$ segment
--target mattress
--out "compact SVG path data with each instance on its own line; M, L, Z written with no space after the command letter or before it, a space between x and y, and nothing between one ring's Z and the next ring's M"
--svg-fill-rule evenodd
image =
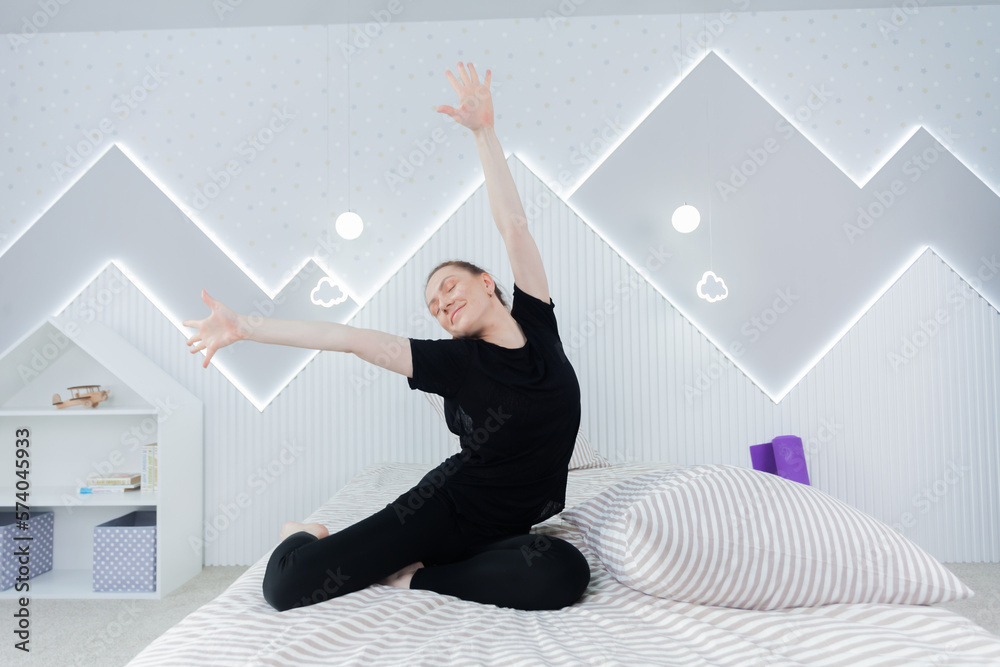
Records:
M218 597L199 608L146 647L129 665L133 667L225 665L608 665L744 666L821 665L852 667L867 665L1000 665L1000 637L943 607L882 604L839 604L774 611L755 611L691 604L652 597L617 583L583 542L577 530L556 516L532 530L571 541L586 555L592 569L591 583L579 602L557 611L524 611L479 604L424 590L404 590L377 584L330 601L278 613L262 598L261 585L269 554L265 554ZM372 514L417 482L431 466L390 462L366 468L306 520L325 524L332 533ZM667 464L618 464L608 468L570 472L565 507L572 507L620 481L645 472L673 467Z

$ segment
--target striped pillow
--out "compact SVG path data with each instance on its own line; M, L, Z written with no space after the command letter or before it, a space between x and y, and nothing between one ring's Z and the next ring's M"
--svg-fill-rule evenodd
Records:
M562 519L582 530L584 541L617 580L638 591L658 597L699 604L758 610L863 602L930 605L973 596L972 590L921 548L885 524L811 486L798 483L767 473L729 465L699 465L643 474L609 488L597 496L562 513Z
M580 429L577 435L573 453L568 468L569 470L590 469L610 467L610 463L594 449ZM443 396L427 392L422 392L442 420L447 423L443 406ZM452 434L456 448L460 448L459 436Z

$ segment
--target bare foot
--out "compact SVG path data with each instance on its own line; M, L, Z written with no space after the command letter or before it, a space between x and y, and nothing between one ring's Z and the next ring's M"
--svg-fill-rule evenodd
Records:
M290 521L283 525L280 535L282 541L291 535L300 532L307 532L315 536L320 539L327 537L329 533L326 527L318 523L310 523L308 524Z
M416 570L424 567L422 563L418 561L405 567L394 574L376 583L405 589L410 588L410 582Z

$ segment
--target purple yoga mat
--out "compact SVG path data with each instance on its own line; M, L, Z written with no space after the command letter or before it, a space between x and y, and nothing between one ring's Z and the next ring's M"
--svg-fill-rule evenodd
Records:
M778 475L787 479L809 485L809 478L801 438L793 435L775 437L772 442L772 447L774 462Z
M770 473L777 474L777 470L771 442L752 446L750 448L753 469Z

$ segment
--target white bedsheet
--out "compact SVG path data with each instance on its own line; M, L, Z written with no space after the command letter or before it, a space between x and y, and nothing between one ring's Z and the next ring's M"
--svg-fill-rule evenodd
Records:
M570 540L588 557L593 575L583 599L559 611L521 611L469 602L427 591L399 589L378 585L319 604L278 613L262 599L261 584L269 554L264 555L217 598L198 609L145 648L131 663L131 667L227 665L614 665L741 666L824 665L854 667L865 665L1000 665L1000 638L961 616L939 607L874 604L846 604L778 611L748 611L663 600L634 591L616 582L581 541L578 531L555 516L534 530ZM324 523L332 533L375 512L418 481L431 465L383 464L367 468L306 520ZM570 473L566 506L570 508L615 483L647 471L672 467L666 464L631 464Z

